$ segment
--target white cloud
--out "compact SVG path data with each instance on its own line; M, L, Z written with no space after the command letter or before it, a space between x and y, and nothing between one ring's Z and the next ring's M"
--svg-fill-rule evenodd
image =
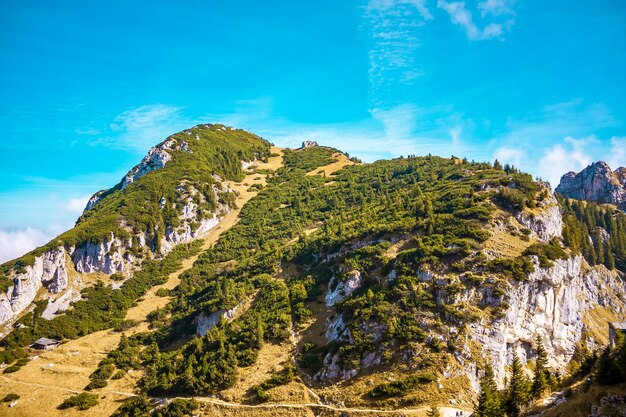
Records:
M514 8L516 1L514 0L486 0L482 1L478 4L478 8L481 12L481 16L491 15L496 16L514 14Z
M474 41L491 39L496 38L501 38L505 31L509 29L514 24L514 20L510 18L503 22L486 22L482 29L476 24L473 18L472 12L466 8L466 4L464 1L448 2L444 0L438 0L437 6L448 13L452 22L462 28L469 39ZM512 7L512 2L508 2L500 0L493 0L483 2L478 5L484 18L488 13L496 16L504 13L505 7L508 15L513 10L508 7Z
M578 172L594 161L590 156L590 147L597 143L596 136L589 136L589 137L578 139L571 137L566 137L563 142L550 147L541 157L535 173L542 178L549 181L554 188L559 184L561 176L567 172L572 171Z
M507 147L503 147L496 150L493 155L493 159L497 159L501 162L510 164L519 167L525 156L524 150L516 148Z
M35 228L28 227L22 230L8 231L0 229L0 264L23 255L31 250L48 242L50 237L40 230Z
M361 28L367 44L369 65L368 74L370 86L370 109L385 107L390 108L404 102L402 96L406 86L412 84L425 74L416 58L418 49L420 45L420 30L426 22L434 18L423 0L369 0L363 12Z
M136 130L152 128L163 121L177 116L182 108L181 107L157 104L146 105L126 111L117 116L111 125L112 131L121 131Z
M620 167L626 166L626 137L612 137L611 140L611 152L609 156L606 161L612 169L616 169Z
M101 133L99 130L91 128L77 128L76 130L75 128L75 133L79 135L87 135L91 136L100 134Z
M94 145L103 145L120 149L134 149L142 152L164 139L168 136L192 125L199 123L200 121L186 117L182 114L183 107L161 104L152 104L137 107L123 112L116 117L109 127L111 134L90 142Z
M367 5L367 9L374 10L379 10L386 11L400 5L408 5L414 7L420 14L424 19L432 19L433 17L426 5L426 0L370 0Z
M74 198L70 198L65 206L66 210L67 210L74 213L82 213L88 201L91 196L89 195L90 196L86 196Z

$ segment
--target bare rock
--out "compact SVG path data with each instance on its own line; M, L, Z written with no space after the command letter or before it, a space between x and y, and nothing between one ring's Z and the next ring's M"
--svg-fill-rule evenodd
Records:
M600 203L608 203L617 205L621 210L626 210L626 168L621 167L614 171L603 161L599 161L588 166L579 173L569 172L562 176L560 182L555 191L566 197L581 200L593 201Z

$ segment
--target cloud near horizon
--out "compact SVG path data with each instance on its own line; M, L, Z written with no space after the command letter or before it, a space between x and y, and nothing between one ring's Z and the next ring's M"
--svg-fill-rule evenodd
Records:
M25 254L35 248L43 245L49 241L53 236L48 235L38 229L30 227L24 228L26 229L9 231L0 229L0 264L19 257Z

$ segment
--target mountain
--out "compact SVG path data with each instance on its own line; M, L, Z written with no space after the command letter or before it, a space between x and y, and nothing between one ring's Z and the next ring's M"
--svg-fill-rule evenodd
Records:
M467 412L473 408L485 370L493 369L495 387L503 388L516 360L532 376L545 354L545 380L556 385L556 375L577 375L608 342L608 323L626 319L626 214L609 207L554 196L549 186L512 167L430 156L400 158L365 164L340 151L308 142L300 149L279 149L254 134L220 125L200 125L171 136L157 146L113 188L95 193L74 228L25 256L2 266L0 313L3 335L0 361L9 365L0 384L0 394L15 393L30 400L19 405L27 415L49 414L44 404L60 404L67 392L54 396L30 389L28 383L95 392L101 397L80 397L69 402L99 401L92 415L149 415L154 406L150 399L175 401L155 411L169 416L184 408L205 415L351 415L355 410L404 409L424 411L433 404ZM64 341L56 351L43 353L28 362L23 348L43 336Z
M626 210L626 167L620 167L614 171L603 161L599 161L591 164L578 173L573 172L569 172L563 175L555 191L563 196L575 199L591 201L601 203L607 203L617 205L621 210Z

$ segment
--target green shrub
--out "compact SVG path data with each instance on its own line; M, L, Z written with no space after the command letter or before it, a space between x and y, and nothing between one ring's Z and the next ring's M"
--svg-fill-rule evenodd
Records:
M3 373L13 373L19 371L21 368L21 366L16 364L14 364L4 369Z
M538 257L539 265L543 268L548 268L553 266L551 261L559 259L566 259L568 256L556 239L554 239L549 243L536 243L529 246L523 253L523 255L529 256L533 255Z
M378 385L370 391L370 395L375 398L382 397L386 397L401 396L412 390L421 384L427 384L436 381L436 376L425 372L413 375L401 380Z
M19 399L20 397L20 395L13 393L8 393L2 400L2 402L11 402Z
M155 293L156 296L161 297L166 297L170 295L170 290L166 288L159 288Z
M61 410L70 408L75 407L81 410L86 410L97 405L98 403L98 396L94 394L86 393L82 393L73 396L63 401L57 408Z

